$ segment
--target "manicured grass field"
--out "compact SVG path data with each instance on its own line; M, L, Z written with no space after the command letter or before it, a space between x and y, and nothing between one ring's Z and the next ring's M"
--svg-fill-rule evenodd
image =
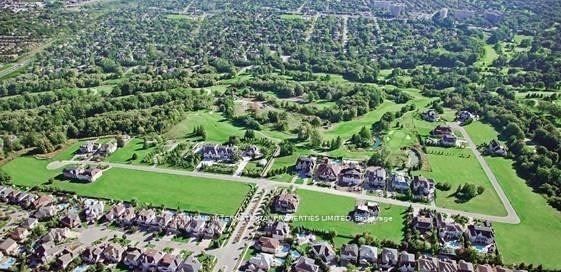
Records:
M188 137L188 135L192 133L194 128L198 126L203 126L207 132L207 141L226 142L231 135L243 136L243 129L233 125L219 113L213 112L200 111L187 114L186 118L167 132L165 136L172 139L179 139Z
M287 20L303 20L303 17L301 15L297 14L284 14L280 15L281 18Z
M338 216L345 217L353 210L356 203L355 199L347 197L331 195L305 190L298 190L297 192L300 198L300 204L295 216L319 216L321 220L308 220L294 221L294 226L301 226L313 229L331 230L335 230L341 239L335 239L340 243L351 239L347 238L364 232L369 232L378 239L388 239L398 242L402 239L403 216L406 208L393 206L384 204L380 204L380 221L372 224L357 224L353 222L346 221L328 220L327 216Z
M482 48L484 48L484 55L477 61L475 65L478 66L488 66L492 64L499 56L493 47L494 46L488 45L486 45Z
M548 205L545 199L540 195L532 192L531 188L526 185L525 181L518 177L512 166L512 162L502 158L486 158L486 159L520 218L522 223L516 225L495 223L494 226L498 247L505 263L519 263L523 262L527 264L533 263L535 268L538 264L550 269L561 269L561 263L560 259L561 245L558 238L561 237L561 213Z
M370 158L374 152L373 150L365 149L350 150L347 146L343 145L341 148L334 150L328 152L328 155L334 157L342 157L346 159L357 160L366 160Z
M465 128L469 135L476 145L484 144L488 143L491 139L497 139L499 134L497 132L491 125L483 123L480 121L476 121L466 126Z
M437 182L448 182L453 187L448 191L437 191L437 198L436 200L437 206L454 209L472 212L478 212L491 215L506 215L506 212L491 184L473 153L467 149L449 149L443 148L429 147L427 156L431 169L430 171L419 171L416 173L433 179ZM484 193L475 197L467 202L459 203L453 195L458 186L467 183L485 187ZM429 153L442 152L444 155ZM469 159L466 155L470 155Z
M304 156L310 153L311 152L301 147L295 147L295 148L292 155L280 157L275 158L273 165L271 169L278 169L286 167L290 167L295 165L297 161L300 156Z
M143 148L144 140L139 138L134 138L129 141L124 147L118 149L106 159L110 162L119 163L134 163L139 164L147 154L151 152L156 147L152 147L145 149ZM132 160L132 156L136 153L138 158L136 160Z
M192 112L187 114L185 119L175 126L170 129L165 135L168 139L180 139L187 138L192 133L194 128L198 126L203 126L207 134L207 141L210 141L220 143L226 142L230 136L243 136L246 128L235 126L228 120L223 117L220 113L204 111L199 111L197 112ZM264 127L263 130L255 131L255 135L267 138L277 142L283 139L287 139L292 137L292 135L284 132L274 131Z
M69 160L73 158L75 154L83 143L87 142L85 141L77 141L68 146L64 149L59 151L52 159L53 160Z
M191 211L216 214L233 215L238 208L250 188L248 184L203 178L199 178L132 170L115 168L105 171L102 177L96 181L88 184L65 181L56 181L53 186L62 190L73 192L85 196L107 198L126 201L136 200L141 203L148 203L155 206L163 205L169 208L178 208Z
M379 120L384 113L397 111L404 105L396 104L390 101L385 101L377 108L360 117L354 119L350 121L337 123L332 127L328 129L323 131L324 139L333 139L339 136L345 140L351 138L352 135L357 133L364 127L370 128L372 124Z
M17 185L32 186L42 184L48 181L48 179L52 178L60 174L60 171L50 171L45 168L51 162L48 160L40 160L29 156L25 156L16 158L5 165L2 168L5 172L13 178L13 183Z

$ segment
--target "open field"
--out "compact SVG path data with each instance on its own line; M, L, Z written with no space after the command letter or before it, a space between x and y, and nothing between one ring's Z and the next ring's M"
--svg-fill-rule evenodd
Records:
M13 183L17 185L28 186L33 186L45 183L47 180L56 176L61 173L58 171L50 171L45 168L51 162L48 160L40 160L30 156L25 156L16 158L8 163L1 168L13 178Z
M482 168L472 152L467 149L450 149L434 147L429 147L427 157L430 164L430 171L418 171L416 173L433 179L437 182L447 182L452 186L451 190L445 192L441 191L437 191L437 195L436 202L438 206L447 208L473 212L478 212L491 215L506 215L506 212L495 191ZM467 202L459 203L453 195L457 187L466 183L474 184L477 186L482 186L486 189L483 194L479 195Z
M186 118L167 132L165 136L171 139L176 139L187 138L196 126L203 126L207 132L207 141L224 142L232 135L243 136L243 129L233 125L227 120L222 117L219 113L213 112L199 111L187 114Z
M301 16L303 15L295 14L283 14L279 16L282 17L280 18L287 20L302 20L305 19Z
M195 127L202 126L205 128L207 135L207 141L222 143L227 141L230 136L244 136L245 128L236 126L226 119L219 113L215 112L201 111L196 112L192 112L186 115L185 119L169 130L164 136L170 139L179 139L188 138ZM264 137L276 141L293 137L290 134L278 131L274 131L264 127L263 130L255 131L256 135Z
M145 149L143 148L144 140L139 138L132 139L122 148L117 149L117 151L110 155L106 160L110 162L121 163L140 163L146 155L152 151L156 147L152 147ZM136 153L138 158L136 160L132 160L132 156Z
M499 135L491 125L483 123L480 121L476 121L466 126L465 128L476 145L484 144L488 143L491 139L497 139Z
M398 111L403 105L399 104L389 101L385 101L376 108L375 110L371 111L364 115L347 122L342 122L335 124L330 128L326 130L323 130L323 135L325 139L333 139L339 136L345 140L350 138L354 134L358 133L362 127L370 128L373 123L379 120L384 113L389 112Z
M501 158L485 158L492 169L501 185L518 214L522 222L517 225L495 223L494 226L498 247L505 263L519 263L524 262L527 264L533 263L535 265L542 264L545 268L554 269L561 269L561 264L559 261L559 252L561 252L561 243L559 243L559 237L561 237L561 213L550 207L542 196L533 192L525 183L525 181L518 177L513 169L511 161Z
M355 199L347 197L328 195L321 193L303 190L296 191L300 198L300 205L295 216L319 216L322 220L317 221L311 220L304 220L300 222L294 222L294 226L302 226L312 229L335 230L340 238L335 240L341 242L350 240L355 234L359 234L365 232L369 232L378 239L388 239L398 242L402 239L403 215L405 208L382 204L380 206L381 211L380 216L380 221L373 224L357 224L347 221L327 220L326 216L336 216L345 217L353 210L356 203Z
M495 50L492 45L486 45L482 48L484 48L484 53L482 57L474 64L477 66L490 66L499 56Z
M215 214L233 215L238 208L249 189L249 185L240 183L203 178L198 178L132 170L124 169L110 169L105 171L103 176L95 182L87 184L64 181L56 181L53 186L59 189L76 193L80 195L93 197L108 198L117 200L130 201L134 199L141 203L148 203L154 206L163 206L174 209L178 208L190 211L196 211Z

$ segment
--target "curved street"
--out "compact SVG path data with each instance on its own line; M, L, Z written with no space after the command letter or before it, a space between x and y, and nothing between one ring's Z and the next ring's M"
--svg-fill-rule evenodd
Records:
M458 130L463 134L464 140L468 143L468 147L472 150L476 158L477 159L500 199L504 207L507 212L507 216L503 217L506 221L505 223L509 223L516 224L520 223L520 219L517 214L515 210L508 199L497 179L493 172L489 166L486 161L477 149L477 147L467 132L464 127L455 122L451 122L447 124L449 124L453 129Z

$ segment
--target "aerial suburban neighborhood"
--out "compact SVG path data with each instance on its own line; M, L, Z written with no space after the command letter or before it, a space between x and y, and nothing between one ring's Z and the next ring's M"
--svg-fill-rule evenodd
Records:
M0 271L141 272L372 272L560 272L561 266L561 2L553 0L454 1L450 0L246 0L242 1L220 0L8 0L0 2Z

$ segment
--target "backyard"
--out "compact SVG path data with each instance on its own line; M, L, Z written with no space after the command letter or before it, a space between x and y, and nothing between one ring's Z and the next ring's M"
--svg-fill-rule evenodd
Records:
M357 224L353 222L342 220L303 220L299 222L294 222L294 226L302 226L311 229L319 229L329 231L333 230L337 232L338 237L335 241L339 243L347 242L355 235L360 233L369 232L378 239L386 239L398 242L402 239L403 215L406 208L384 204L380 204L380 220L374 223L366 224ZM297 192L300 198L300 204L295 216L317 216L321 217L332 216L346 217L354 208L357 203L355 199L347 197L331 195L304 190L298 190Z

